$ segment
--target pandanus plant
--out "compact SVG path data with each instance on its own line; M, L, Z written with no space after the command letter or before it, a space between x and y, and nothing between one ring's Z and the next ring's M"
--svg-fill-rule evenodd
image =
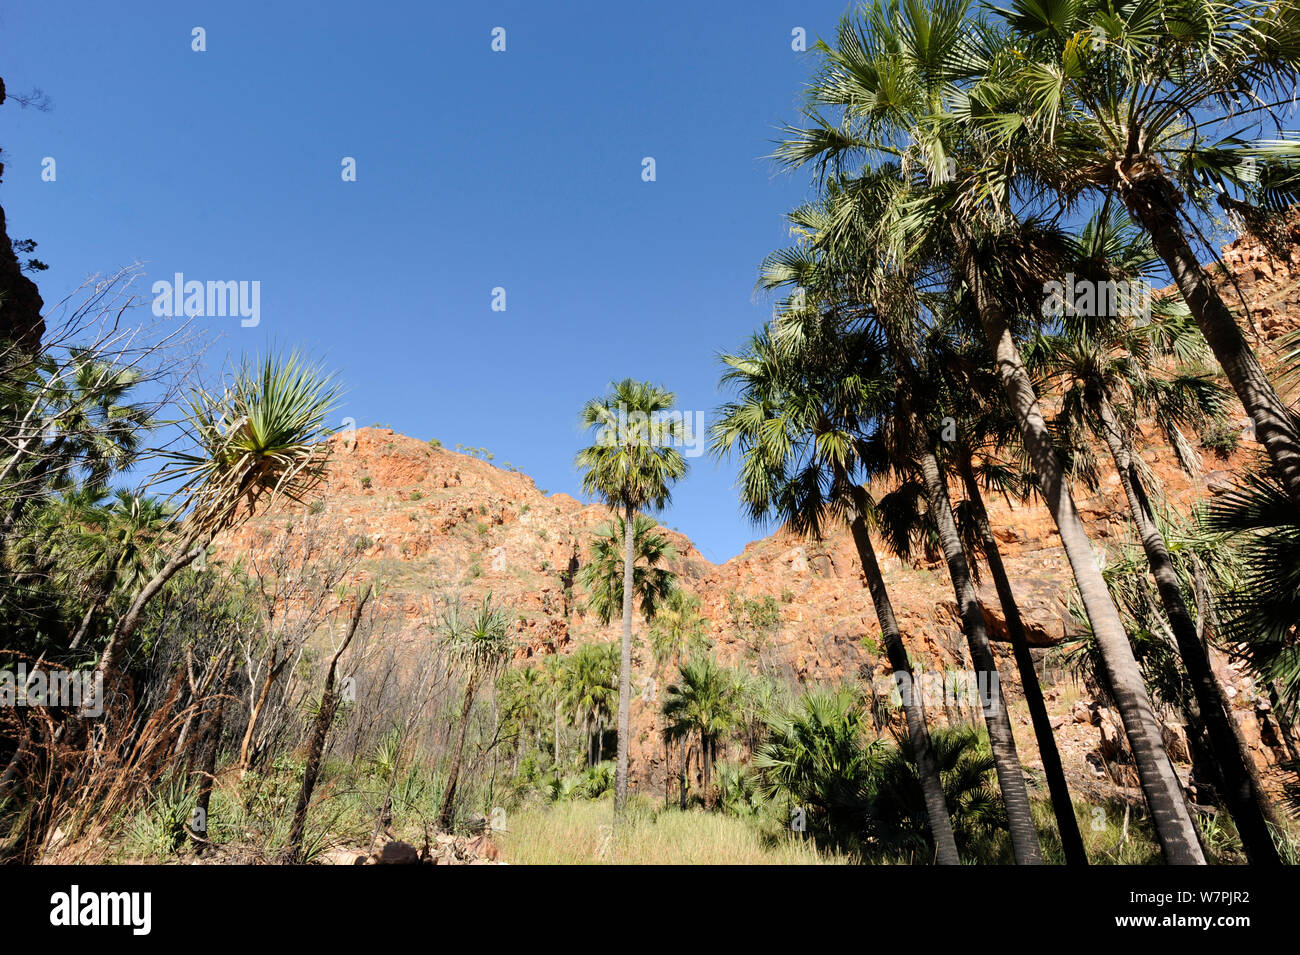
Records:
M328 419L340 393L333 377L295 351L287 355L271 354L241 363L221 391L197 390L189 395L186 419L194 449L168 453L172 462L159 473L158 480L176 483L172 494L179 514L170 558L146 581L116 625L100 657L98 667L107 677L119 674L123 658L151 600L179 571L201 557L217 534L243 523L259 509L280 498L300 503L323 476L328 455Z

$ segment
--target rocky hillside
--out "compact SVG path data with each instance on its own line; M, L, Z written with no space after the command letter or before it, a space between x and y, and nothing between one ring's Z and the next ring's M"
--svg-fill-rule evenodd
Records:
M404 639L425 637L447 598L457 592L472 599L489 590L515 608L520 619L520 659L567 652L584 641L616 639L618 631L584 615L574 580L594 528L611 517L605 508L541 490L525 475L385 429L369 428L333 438L329 472L314 507L338 533L363 550L357 577L383 580L383 603L405 621ZM720 662L746 661L809 683L886 674L875 617L848 534L812 542L782 531L750 544L740 555L718 566L707 561L683 534L665 529L679 553L674 566L683 587L699 595ZM1034 643L1043 648L1060 641L1072 629L1066 609L1071 577L1051 520L1044 508L989 501L1006 561ZM904 562L882 549L878 553L912 657L930 670L969 669L953 593L942 563ZM1254 312L1253 331L1265 348L1300 317L1300 255L1278 264L1253 243L1233 243L1223 257ZM1081 689L1068 681L1052 686L1046 678L1067 765L1081 787L1100 785L1101 772L1087 756L1106 744L1108 716L1080 700ZM665 775L656 696L668 675L653 673L653 662L643 650L636 661L632 771L635 787L662 793ZM1177 509L1188 514L1195 502L1222 490L1250 447L1249 441L1228 461L1204 451L1205 469L1199 477L1187 477L1151 431L1142 454ZM1096 544L1128 538L1118 478L1109 472L1094 496L1076 487L1076 498ZM262 515L220 543L221 554L231 557L259 548L285 514ZM1273 763L1281 752L1266 714L1242 713L1262 767ZM1027 715L1013 704L1018 742L1026 764L1038 758ZM1002 635L1002 622L990 581L983 582L982 593L994 636ZM997 645L1002 679L1018 699L1009 647ZM1231 693L1241 685L1235 671L1222 665Z

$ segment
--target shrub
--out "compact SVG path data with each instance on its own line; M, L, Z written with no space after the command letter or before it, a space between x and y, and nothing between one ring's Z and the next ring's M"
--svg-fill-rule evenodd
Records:
M714 780L716 787L717 807L726 814L736 816L751 816L757 814L763 806L757 779L746 766L728 761L721 761L714 766Z
M995 768L985 729L972 727L937 727L931 730L931 738L959 847L969 855L976 844L993 839L1007 825L1004 807L994 775ZM876 840L885 845L929 844L928 825L922 790L911 747L904 741L900 746L889 748L880 762L871 795L870 819Z
M1240 440L1240 432L1231 421L1225 418L1217 418L1208 425L1202 435L1202 445L1218 457L1224 459L1230 456L1238 447Z

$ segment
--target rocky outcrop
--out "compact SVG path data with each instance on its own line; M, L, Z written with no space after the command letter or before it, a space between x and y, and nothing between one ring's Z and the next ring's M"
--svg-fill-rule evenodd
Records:
M28 353L37 349L44 334L43 301L34 282L25 276L6 229L5 211L0 206L0 342L13 342ZM6 99L3 80L0 78L0 106ZM3 181L4 165L0 161L0 182Z
M618 639L618 629L585 616L575 579L595 527L612 517L604 507L541 491L528 476L384 429L368 428L332 438L329 473L311 507L363 552L357 578L385 580L381 604L404 624L407 640L427 631L447 597L457 592L472 600L489 590L516 609L521 662L568 651L586 641ZM794 681L808 684L887 675L878 627L853 544L846 532L811 541L780 529L719 566L711 563L679 532L664 528L679 553L672 565L683 587L699 596L719 662L782 673ZM1042 506L992 498L987 504L1032 644L1040 649L1058 643L1076 630L1066 606L1073 582L1050 515ZM943 562L903 561L882 548L877 551L909 653L927 671L969 670L966 643ZM1249 244L1235 243L1223 253L1250 293L1261 336L1273 337L1296 324L1298 257L1278 264ZM1206 450L1203 473L1192 477L1182 471L1150 421L1143 430L1142 462L1160 482L1170 507L1188 516L1196 502L1224 491L1256 445L1246 439L1231 457L1219 459ZM656 671L643 641L634 661L638 691L633 701L632 786L661 794L670 768L664 763L659 704L670 674ZM1083 774L1120 744L1114 720L1104 715L1084 721L1063 718L1079 687L1054 687L1051 674L1044 680L1067 762ZM1103 465L1098 489L1074 488L1079 509L1098 548L1131 539L1118 477ZM1222 659L1219 666L1261 767L1277 764L1266 717L1260 724L1245 680ZM979 592L1013 708L1019 698L1003 614L990 580L981 580ZM254 552L288 516L280 511L258 517L219 543L226 558ZM1036 754L1027 714L1012 713L1023 758L1032 767Z

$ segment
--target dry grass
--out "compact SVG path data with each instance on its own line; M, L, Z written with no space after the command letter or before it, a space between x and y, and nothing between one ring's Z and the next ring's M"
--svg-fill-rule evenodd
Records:
M504 859L513 864L746 865L788 865L843 864L846 860L818 852L811 843L788 837L767 838L756 823L701 811L661 810L633 802L622 824L614 831L612 803L604 799L595 801L575 801L513 811L507 818L507 831L500 838Z

